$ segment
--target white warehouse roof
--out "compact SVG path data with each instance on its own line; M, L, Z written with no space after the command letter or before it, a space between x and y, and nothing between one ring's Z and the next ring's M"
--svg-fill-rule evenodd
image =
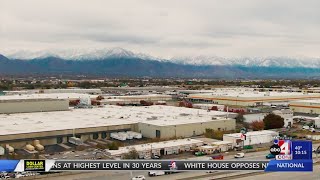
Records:
M297 103L307 103L311 105L313 104L318 105L320 105L320 99L315 99L311 100L304 100L294 101L290 102L290 104Z
M247 137L252 136L257 136L268 135L277 136L278 134L278 132L267 130L263 130L261 131L255 131L247 132ZM235 138L239 138L241 137L241 133L234 133L230 134L224 134L224 136L234 137Z
M110 126L114 125L131 124L142 122L160 125L171 125L202 122L213 121L211 117L224 112L212 111L208 112L204 110L169 106L142 106L138 107L128 106L111 106L111 105L103 108L83 109L73 109L69 111L45 112L25 113L5 115L7 114L0 114L0 126L1 128L0 135L16 134L25 133L72 129L93 127ZM217 120L228 120L226 119L217 117ZM185 117L191 117L190 119ZM156 118L156 120L151 120Z
M273 92L275 91L268 92L250 91L216 91L211 93L197 94L193 94L189 96L192 97L198 97L196 96L203 97L207 97L209 98L213 96L217 96L236 97L250 98L257 97L288 97L292 96L297 97L295 96L302 97L315 96L320 98L320 94L318 93L306 94L298 92Z
M131 146L121 147L117 150L110 150L106 151L112 156L119 155L126 153L127 153L132 149L136 149L138 152L151 150L158 149L168 148L172 147L185 146L189 145L190 146L195 144L195 145L199 146L203 144L203 141L194 139L176 139L178 140L173 140L160 142L154 143L144 144Z
M76 93L49 93L47 94L33 94L15 95L8 95L0 96L0 100L19 100L36 99L77 99L87 97L94 98L98 96L96 95L92 95Z

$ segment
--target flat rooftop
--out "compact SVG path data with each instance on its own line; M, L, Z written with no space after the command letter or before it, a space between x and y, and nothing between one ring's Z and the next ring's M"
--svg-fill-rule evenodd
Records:
M60 99L44 98L40 98L36 99L13 99L1 100L0 98L0 103L13 102L31 102L44 101L48 102L49 101L68 101L65 99Z
M269 135L273 135L275 136L279 134L278 132L267 130L264 130L260 131L255 131L247 132L247 137L250 136L254 136ZM239 138L241 137L241 133L235 133L231 134L224 134L224 136L235 137L235 138Z
M17 91L2 91L5 93L12 93L17 94L22 93L20 94L31 93L38 93L43 92L48 93L63 92L67 93L80 92L86 93L84 92L100 92L101 94L101 89L90 89L74 88L68 88L66 89L29 89Z
M0 96L0 100L19 100L36 99L76 99L88 97L93 98L97 97L97 95L91 95L79 93L50 93L44 94L40 93L42 94L32 94L14 95L6 95Z
M292 101L290 104L297 102L298 103L304 103L315 104L319 105L318 104L320 105L320 99L315 99L311 100L306 100Z
M70 111L42 112L11 114L0 114L0 129L1 127L0 135L16 134L25 133L39 132L61 130L65 130L94 127L109 126L128 124L134 124L140 122L162 126L192 123L222 120L226 120L226 118L217 117L217 119L212 120L212 117L216 115L225 112L213 111L207 112L206 110L186 108L182 107L164 106L141 106L137 107L129 106L114 106L110 105L102 108L84 109L70 109Z
M311 93L307 94L302 92L281 92L271 91L263 92L255 91L252 89L241 89L243 88L236 89L222 88L224 89L219 89L211 90L211 92L203 93L192 94L187 97L192 98L221 98L225 97L234 98L256 98L267 99L276 97L279 98L308 98L306 97L315 98L320 98L320 93Z
M236 97L249 97L247 98L256 97L276 97L295 96L309 96L316 95L320 97L320 94L318 93L307 94L296 92L260 92L256 91L246 92L238 92L234 91L236 92L218 92L199 94L193 94L189 96L192 97L196 96L205 97L219 96Z
M101 89L106 90L159 90L157 89L164 90L162 89L167 90L171 90L180 89L179 87L171 86L153 86L137 87L130 87L125 86L121 87L101 87Z
M144 151L160 149L166 148L170 148L174 147L190 145L190 146L194 144L200 146L203 144L203 141L194 139L176 139L178 140L173 140L160 142L145 144L131 146L121 147L117 150L108 150L108 153L110 153L110 155L120 155L126 153L127 153L132 149L134 148L135 149L139 152Z
M217 104L193 104L193 106L199 106L206 107L219 106L223 106L225 105Z
M146 94L144 95L133 95L117 96L104 96L105 99L141 99L156 98L172 98L172 96L171 95L159 94Z

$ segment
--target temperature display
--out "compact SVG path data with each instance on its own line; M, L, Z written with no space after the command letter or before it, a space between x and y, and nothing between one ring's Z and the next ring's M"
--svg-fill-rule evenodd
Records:
M292 141L292 147L293 151L292 153L293 159L312 159L312 142L310 141Z

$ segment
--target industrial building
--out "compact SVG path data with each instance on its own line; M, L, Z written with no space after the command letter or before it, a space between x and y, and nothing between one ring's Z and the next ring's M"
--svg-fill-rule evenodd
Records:
M314 99L320 99L320 93L315 93L307 94L309 93L289 92L274 92L276 91L268 92L261 92L246 88L242 89L234 89L224 88L220 89L213 90L209 93L192 94L187 97L188 100L195 103L204 103L219 104L239 106L257 106L264 105L264 103L270 103L274 102L276 103L283 102L287 102L299 100Z
M281 116L284 120L284 127L292 127L293 123L293 111L289 109L282 109L280 110L276 110L272 111L273 114Z
M235 119L230 119L223 117L214 117L203 115L199 116L185 115L179 115L181 116L176 116L171 120L164 120L168 117L164 117L160 119L156 118L150 118L150 121L141 122L137 125L139 130L145 137L154 138L162 138L185 137L190 137L200 135L202 135L208 127L209 128L215 130L222 130L220 131L229 130L234 130L235 124Z
M294 112L303 113L316 114L320 114L320 100L318 99L316 100L307 100L293 101L289 103L290 109Z
M145 144L131 146L121 147L117 150L107 150L107 154L114 157L120 157L124 155L125 154L130 152L130 150L134 149L138 152L139 156L139 158L149 159L154 155L160 156L164 155L177 154L181 152L188 151L189 151L203 145L203 143L201 140L191 139L176 139L178 140L173 140L160 142Z
M276 110L272 111L273 114L281 116L284 120L284 126L282 127L291 127L293 124L293 112L289 109L283 109L279 110ZM263 121L263 119L269 114L267 113L259 113L255 114L247 114L243 115L245 119L244 121L248 123L252 123L254 121Z
M69 105L70 101L79 100L83 100L85 99L89 101L91 98L96 100L97 95L93 95L73 93L50 93L48 94L35 94L13 95L8 95L0 96L0 113L22 113L37 112L60 111L69 110Z
M8 95L0 96L0 100L19 100L36 99L59 99L74 100L84 98L94 98L98 97L97 95L93 95L76 93L50 93L46 94L43 93L39 94L32 94L14 95Z
M258 113L254 114L246 114L242 116L245 118L244 122L248 123L252 123L254 121L263 121L264 117L269 113Z
M104 96L104 99L100 101L102 102L100 103L107 105L126 104L140 104L140 101L158 102L164 101L164 102L172 100L173 97L171 95L159 94L147 94L145 95L140 95L114 96Z
M162 138L177 137L189 137L194 135L198 135L204 132L206 128L211 128L217 130L230 130L235 129L235 120L224 117L216 117L214 111L208 112L204 110L177 107L161 106L136 107L126 106L110 106L88 109L72 109L68 111L46 112L9 114L0 114L0 125L2 128L0 132L0 145L8 144L15 148L23 148L27 143L31 143L35 140L40 140L41 145L49 145L67 143L69 138L75 136L84 141L92 139L101 139L110 138L110 134L114 132L119 132L132 131L141 133L145 137L158 137Z
M266 130L262 130L264 131L257 131L247 132L246 137L246 138L243 137L241 133L225 134L223 136L223 141L233 142L232 143L233 147L238 146L254 145L257 144L269 143L273 141L275 137L276 137L280 134L278 132Z
M193 108L197 108L207 110L211 110L224 111L225 107L224 105L212 104L192 104L192 105Z
M7 95L15 95L32 94L43 94L60 93L72 93L89 94L102 94L102 93L101 89L87 89L73 88L69 88L67 89L38 89L30 90L12 91L2 91Z
M101 87L101 90L106 93L110 93L125 94L144 94L148 93L165 92L169 92L176 91L182 88L177 87L167 86L154 86L136 87L129 87L125 86L123 87Z
M11 99L13 100L0 100L0 114L22 113L37 112L59 111L64 111L69 110L69 101L64 99L25 99L21 100L15 99Z

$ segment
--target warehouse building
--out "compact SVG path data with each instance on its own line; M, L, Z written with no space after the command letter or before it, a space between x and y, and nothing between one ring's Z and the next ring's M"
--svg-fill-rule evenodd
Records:
M95 95L99 94L103 94L102 93L101 89L87 89L73 88L70 88L66 89L38 89L30 90L12 91L5 91L3 92L7 95L15 95L32 94L43 94L60 93L72 93L89 94Z
M258 144L269 143L273 141L275 137L276 137L280 134L278 132L266 130L262 130L264 131L257 131L247 132L246 137L245 139L241 134L242 133L224 134L223 137L223 141L226 141L231 142L233 147L240 146L253 145Z
M145 144L131 146L121 147L117 150L106 150L108 151L106 153L110 156L116 157L120 157L134 149L138 152L139 156L139 158L149 159L153 156L155 155L159 156L166 155L174 154L178 154L181 152L189 151L203 145L203 143L201 140L189 139L176 139L178 140L173 140L160 142Z
M14 95L8 95L0 96L0 113L20 113L37 112L60 111L69 110L69 102L71 101L85 99L96 99L97 95L80 94L74 93L51 93L49 94L36 94Z
M210 128L220 130L230 130L235 129L235 119L215 117L213 112L208 112L203 110L164 106L133 107L129 106L107 106L102 108L82 109L72 109L69 111L46 112L11 114L0 114L0 125L2 128L0 132L0 145L8 144L15 148L23 148L27 143L31 143L35 140L40 140L41 145L49 145L67 143L69 138L75 136L84 141L92 139L101 139L110 138L110 134L114 132L122 132L129 131L140 132L145 137L158 137L162 138L173 137L189 137L194 135L198 135L204 132L206 128Z
M146 119L138 124L138 128L141 133L146 137L151 138L161 138L184 137L189 137L203 134L208 127L215 130L235 130L235 119L227 117L229 113L225 112L215 111L209 111L198 109L180 107L166 106L148 106L150 107L141 108L141 112L144 112L144 117L139 114L138 118Z
M83 141L90 139L106 138L109 137L111 132L124 131L132 130L137 122L133 120L125 119L121 118L120 115L115 115L116 113L120 113L120 111L109 110L105 108L94 108L92 109L74 109L71 111L43 112L31 113L9 114L11 115L4 114L0 115L1 120L0 124L3 128L0 132L0 144L2 145L8 144L15 148L21 149L28 143L32 144L33 140L40 140L41 145L49 145L67 143L70 137L76 136Z
M293 111L289 109L282 109L280 110L275 110L272 112L273 114L281 116L284 120L284 127L292 127L293 123Z
M18 100L12 99L14 100L0 100L0 114L22 113L37 112L60 111L64 111L69 110L69 101L64 99L30 99Z
M226 105L245 106L258 106L266 104L283 102L287 102L299 100L314 99L320 99L320 93L311 93L313 94L294 92L263 92L255 91L252 89L230 89L226 88L224 89L218 89L214 90L210 93L192 94L187 97L188 100L195 103L203 103L222 104Z
M199 117L194 116L184 115L173 117L173 120L164 120L163 118L159 119L155 118L151 118L150 120L145 122L141 122L138 124L138 128L142 134L146 137L151 138L163 138L184 137L190 137L200 135L202 135L208 127L209 128L215 130L219 130L223 131L228 130L233 130L235 126L235 120L222 117L198 116Z
M289 106L292 111L295 112L301 113L316 114L320 114L320 100L318 99L314 100L306 100L294 101L290 102Z
M195 108L207 110L213 110L220 111L224 111L225 107L224 105L212 104L192 104L192 107Z
M179 87L165 86L147 86L145 87L101 87L101 90L105 92L106 93L117 93L134 94L141 94L157 92L175 91L180 89Z
M157 102L164 102L172 100L173 97L171 95L159 94L148 94L144 95L139 95L121 96L104 96L104 99L100 101L102 102L100 103L107 105L126 104L140 104L140 101Z
M0 96L0 100L19 100L36 99L59 99L74 100L84 98L94 98L98 97L97 95L93 95L76 93L50 93L46 94L42 93L44 94L32 94L14 95L8 95Z

